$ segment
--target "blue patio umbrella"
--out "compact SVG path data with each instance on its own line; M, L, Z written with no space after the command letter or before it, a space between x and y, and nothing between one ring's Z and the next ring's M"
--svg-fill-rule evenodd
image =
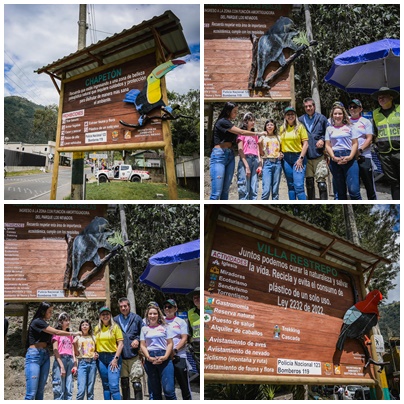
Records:
M140 277L140 282L144 283L164 293L172 293L187 294L196 288L200 283L200 239L183 244L174 246L161 251L150 258L147 267Z
M400 87L400 40L396 39L384 39L379 41L356 47L349 50L336 57L330 70L325 77L325 81L349 93L357 93L370 94L378 90L382 87L387 87L399 91Z

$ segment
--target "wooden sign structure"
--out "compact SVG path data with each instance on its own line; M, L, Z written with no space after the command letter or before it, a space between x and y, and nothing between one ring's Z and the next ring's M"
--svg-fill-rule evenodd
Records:
M262 37L280 17L289 17L292 10L292 5L252 4L246 5L205 5L204 13L205 17L204 26L205 37L204 44L205 49L204 68L204 98L206 102L213 102L236 101L242 102L253 101L290 101L293 84L293 68L287 70L280 75L273 87L268 90L261 89L249 90L249 84L253 58L253 46L250 36ZM281 66L276 62L271 62L265 71L265 77L277 70ZM291 55L291 51L287 48L284 52L286 58Z
M280 242L265 236L258 236L267 225L264 218L258 218L257 232L250 230L255 224L247 222L249 215L232 207L224 220L206 226L211 233L207 236L209 240L205 258L206 262L204 308L204 347L205 381L231 383L330 384L375 384L373 366L364 367L364 353L359 341L347 340L342 352L336 350L336 345L345 312L358 300L363 300L361 275L339 263L309 253L302 241L301 249ZM283 221L274 215L274 234L281 231ZM214 219L211 211L207 217ZM294 239L295 234L290 233L290 239Z
M164 148L166 161L169 195L171 199L178 199L175 175L175 169L170 126L168 121L148 121L144 126L137 128L130 128L120 124L120 120L134 124L138 123L139 114L134 105L124 102L125 96L130 90L143 90L151 71L164 62L187 55L190 51L186 41L178 18L170 10L161 15L78 51L36 71L38 73L47 73L51 78L60 95L59 113L51 194L50 198L55 200L59 163L59 153L64 152L82 153L96 151L150 149ZM166 79L162 77L160 82L162 98L167 105ZM161 115L161 109L157 108L147 115ZM55 80L60 80L61 84L60 89Z
M134 89L141 91L146 84L146 79L155 67L155 54L150 54L141 58L111 67L78 79L64 81L64 93L60 147L66 150L71 148L85 150L94 146L102 146L103 151L106 147L124 147L134 148L138 143L162 142L163 138L161 121L154 121L137 129L126 127L120 124L120 120L128 122L138 122L139 114L134 105L124 102L125 94Z
M5 229L4 240L4 301L9 302L58 301L85 301L89 300L104 301L108 299L109 282L108 277L108 269L102 271L91 280L84 291L76 291L64 290L63 286L68 253L65 237L67 233L74 237L78 235L96 216L104 217L106 213L106 205L5 205L4 220ZM95 267L93 263L87 262L80 271L80 278ZM99 250L101 257L104 250Z

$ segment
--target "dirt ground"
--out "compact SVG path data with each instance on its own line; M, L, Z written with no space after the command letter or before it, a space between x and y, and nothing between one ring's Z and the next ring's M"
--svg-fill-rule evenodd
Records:
M23 400L25 395L26 389L24 366L24 350L21 343L21 338L22 318L13 317L9 318L10 324L6 347L4 357L4 400ZM200 400L200 391L199 378L191 383L191 388L193 400ZM45 390L44 400L53 400L51 370L49 376ZM95 385L95 400L103 400L103 394L101 381L97 372L97 377ZM77 379L74 379L73 399L75 399L77 392ZM176 385L176 394L178 399L181 399L181 390ZM53 364L54 358L51 356L51 369ZM148 400L148 396L144 396L144 400ZM130 393L133 395L133 388Z
M209 158L205 156L204 161L204 199L208 200L210 196L211 185L211 181L209 169ZM379 182L376 182L376 186L377 196L378 200L391 200L391 195L388 186ZM282 172L279 193L279 200L288 201L288 196L287 185L284 174ZM229 196L229 200L239 200L237 186L236 169L235 173L230 189ZM334 196L332 192L331 179L331 175L329 175L327 183L328 184L329 196L328 200L334 200ZM259 183L258 196L258 200L261 200L262 188L262 182L260 178ZM361 185L361 195L363 200L367 200L366 192L365 188ZM319 200L318 188L316 190L316 199ZM236 168L238 164L238 156L236 156Z

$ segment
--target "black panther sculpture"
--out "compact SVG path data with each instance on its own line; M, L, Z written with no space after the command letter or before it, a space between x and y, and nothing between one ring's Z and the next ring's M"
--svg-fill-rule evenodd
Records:
M99 248L104 248L107 250L111 250L114 248L109 243L107 239L113 235L113 231L108 230L109 223L105 218L99 217L95 217L87 227L78 235L74 238L72 254L72 278L70 288L75 288L77 289L84 288L78 278L80 270L85 263L91 261L98 267L101 263L101 259L98 252Z
M258 88L266 87L264 80L264 75L266 67L272 62L278 62L283 67L286 62L283 52L284 48L289 48L295 51L299 50L299 46L292 41L293 38L299 34L294 28L293 22L290 18L281 16L276 22L263 36L259 38L257 53L257 75L255 83L255 87Z

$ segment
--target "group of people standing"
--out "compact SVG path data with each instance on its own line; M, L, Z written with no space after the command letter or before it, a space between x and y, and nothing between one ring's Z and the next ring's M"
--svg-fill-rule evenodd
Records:
M52 344L54 359L52 370L52 387L55 400L73 400L73 376L77 375L77 400L94 400L94 391L97 369L102 382L104 400L131 400L131 383L134 391L134 399L143 400L142 377L146 371L150 399L157 400L162 399L162 391L166 400L176 400L175 379L178 383L184 400L192 400L189 378L189 367L186 348L190 336L187 322L176 315L178 308L174 299L167 299L163 304L165 316L156 302L149 302L144 319L132 312L128 298L122 298L118 300L120 314L113 317L110 309L104 305L99 311L99 321L93 331L90 321L86 319L81 321L77 332L70 331L70 316L64 312L59 315L56 327L51 327L48 323L54 313L52 304L45 302L41 303L29 326L25 365L26 385L26 400L43 400L45 386L49 375L50 365L50 356L48 346ZM199 312L197 320L194 314L196 308L192 308L188 314L191 331L191 344L199 344ZM199 287L188 295L199 311Z
M258 176L262 174L262 200L279 199L279 187L282 170L285 176L290 200L315 200L317 184L319 199L328 201L328 190L326 178L331 170L334 199L343 200L349 199L356 200L362 199L360 192L360 179L364 185L368 200L377 200L374 178L371 145L374 144L385 175L391 186L392 199L399 199L399 123L400 107L393 102L400 96L397 91L387 88L382 88L371 96L381 105L373 113L373 123L362 116L362 104L359 99L350 100L347 110L341 102L335 102L332 107L329 119L316 111L315 101L310 97L303 100L305 114L298 118L294 107L288 106L284 111L284 120L278 131L276 123L272 118L266 121L262 132L254 132L255 119L251 112L244 114L242 127L238 128L231 122L238 116L238 107L233 102L227 102L213 128L213 146L210 163L211 185L210 199L227 199L235 168L233 144L237 142L238 152L240 157L237 169L237 186L240 200L256 200L258 195Z

